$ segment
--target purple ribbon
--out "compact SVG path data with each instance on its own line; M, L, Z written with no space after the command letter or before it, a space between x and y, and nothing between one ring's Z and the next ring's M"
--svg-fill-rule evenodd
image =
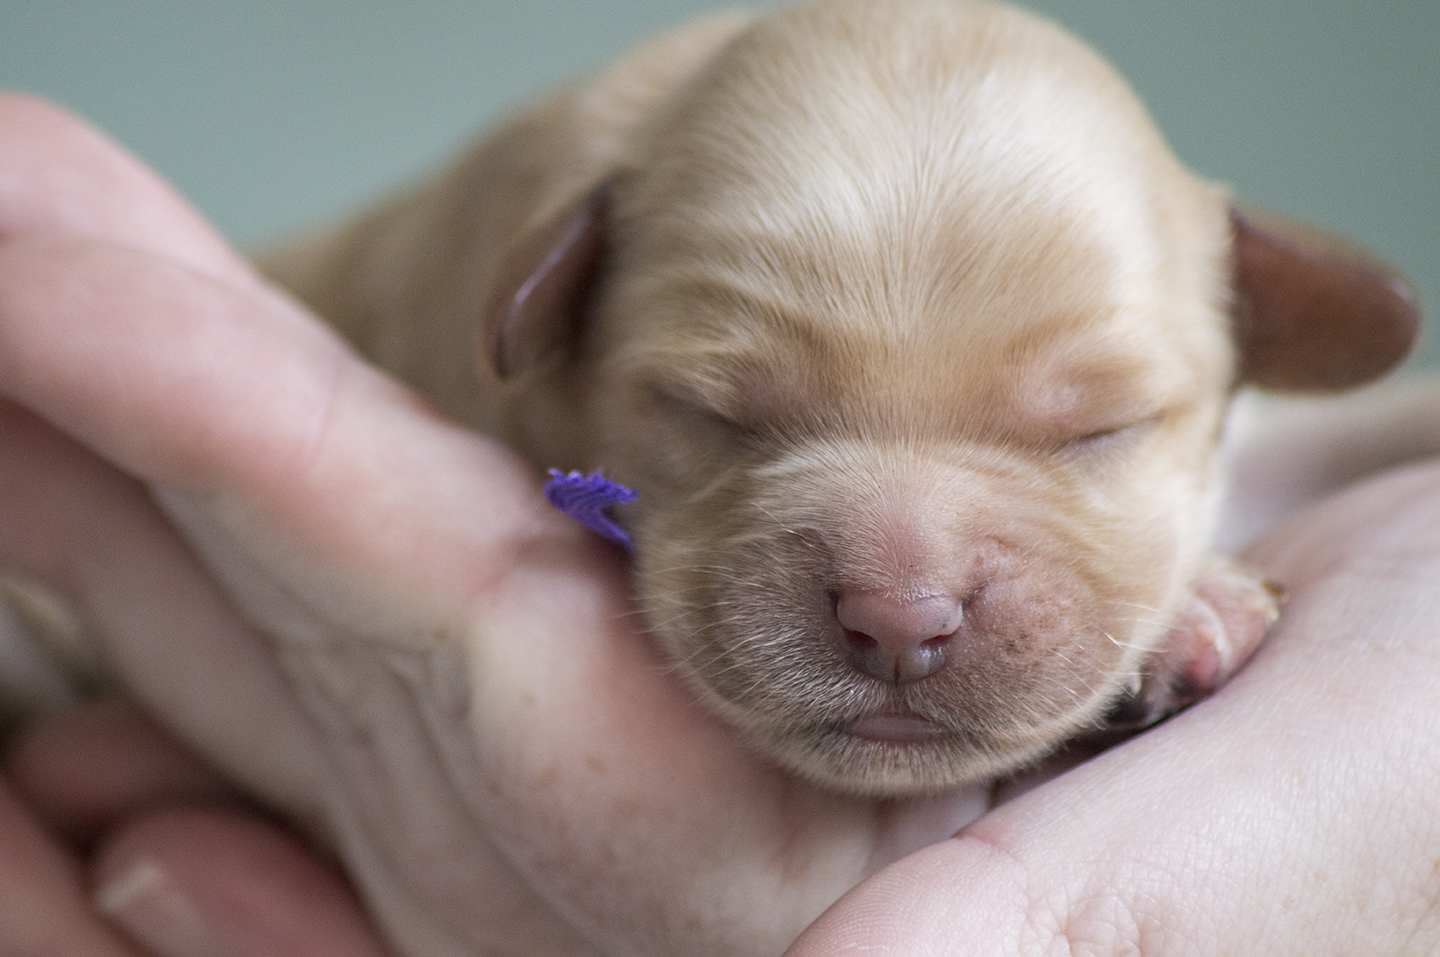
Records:
M546 497L557 509L594 531L629 549L633 548L630 537L605 514L604 509L612 505L634 502L639 498L636 492L622 485L604 478L600 471L585 475L575 470L567 474L555 469L549 469L550 478L546 483L543 490Z

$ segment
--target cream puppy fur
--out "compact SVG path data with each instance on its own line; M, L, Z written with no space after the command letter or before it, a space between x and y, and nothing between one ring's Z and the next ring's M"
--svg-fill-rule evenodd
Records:
M992 778L1039 759L1068 738L1118 719L1150 720L1224 680L1259 640L1276 607L1269 590L1207 552L1220 490L1218 435L1237 385L1334 389L1374 377L1404 356L1414 332L1414 306L1386 270L1325 240L1241 218L1226 192L1182 168L1123 81L1096 55L1045 20L991 4L918 0L832 0L762 16L711 20L667 36L513 117L438 176L355 221L262 256L265 271L444 410L515 447L539 468L602 469L641 496L614 513L635 539L635 588L655 637L702 700L755 746L803 776L852 793L906 794Z

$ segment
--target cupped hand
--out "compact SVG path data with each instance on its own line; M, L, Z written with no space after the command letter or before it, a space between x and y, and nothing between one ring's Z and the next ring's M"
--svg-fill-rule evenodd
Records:
M448 422L357 358L316 320L266 286L190 210L140 165L79 122L35 101L8 99L0 104L0 444L0 546L5 558L75 599L130 691L176 734L225 773L337 851L396 950L413 954L483 953L498 947L529 953L777 953L837 896L884 864L950 833L984 809L982 789L930 801L872 802L828 796L791 780L752 757L697 708L638 632L620 556L544 504L538 476L503 449Z

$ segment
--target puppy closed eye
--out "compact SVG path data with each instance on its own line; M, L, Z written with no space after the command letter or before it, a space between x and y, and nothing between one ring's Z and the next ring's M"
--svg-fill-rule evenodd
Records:
M681 395L664 388L652 389L652 401L662 421L690 442L703 448L729 452L754 445L758 437L753 430L700 400Z
M1127 420L1121 423L1098 428L1071 439L1064 444L1060 451L1064 457L1078 461L1099 461L1122 455L1134 449L1155 429L1164 417L1164 413L1157 413L1138 420Z

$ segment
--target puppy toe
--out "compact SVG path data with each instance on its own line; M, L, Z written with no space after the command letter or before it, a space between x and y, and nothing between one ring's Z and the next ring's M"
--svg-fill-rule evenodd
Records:
M1142 672L1137 689L1119 700L1105 720L1109 730L1136 728L1151 724L1212 693L1232 677L1254 653L1279 615L1284 588L1227 560L1213 560L1198 579L1191 596Z

